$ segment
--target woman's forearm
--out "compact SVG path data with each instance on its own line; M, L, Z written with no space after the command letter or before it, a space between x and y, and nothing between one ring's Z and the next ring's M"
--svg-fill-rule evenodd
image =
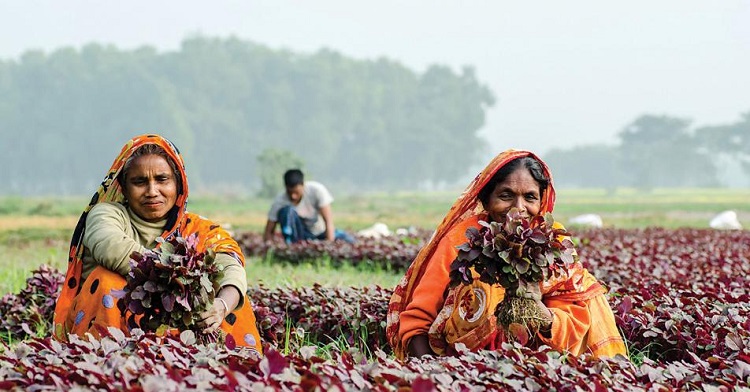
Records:
M219 291L217 297L224 301L227 307L226 306L224 317L230 313L236 308L240 301L241 297L239 291L236 287L232 286L223 286Z
M220 288L232 286L236 288L240 293L239 306L243 304L244 295L247 291L247 281L246 272L244 268L236 258L229 254L225 253L216 253L215 262L223 271L223 276L217 283ZM236 307L230 307L230 311L236 309Z

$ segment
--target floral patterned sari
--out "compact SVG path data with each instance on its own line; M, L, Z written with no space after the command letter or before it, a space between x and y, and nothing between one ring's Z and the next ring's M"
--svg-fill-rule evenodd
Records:
M386 333L397 357L404 359L407 355L406 345L411 337L421 334L427 334L432 350L439 354L450 354L458 342L471 349L492 349L499 346L504 337L497 324L494 310L504 296L504 288L483 283L476 279L472 285L460 285L448 291L447 287L449 266L458 253L455 247L466 241L465 232L468 227L479 227L478 220L487 220L487 215L478 199L478 194L499 169L515 159L529 156L540 162L545 175L551 181L542 196L540 214L552 212L555 200L555 192L549 170L543 161L528 151L509 150L497 155L469 185L448 212L431 239L419 253L396 288L389 304ZM598 356L610 356L627 353L614 321L614 317L604 295L606 291L578 262L569 271L568 277L544 282L541 286L543 301L555 317L551 340L539 336L538 340L555 348L576 353L590 352ZM403 317L412 309L417 309L421 317Z

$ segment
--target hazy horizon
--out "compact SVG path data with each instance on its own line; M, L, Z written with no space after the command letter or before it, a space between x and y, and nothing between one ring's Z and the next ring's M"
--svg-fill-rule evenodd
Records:
M393 1L363 4L332 0L298 4L290 1L217 1L209 5L193 1L152 3L139 0L126 3L101 3L79 0L62 3L42 0L19 3L3 1L0 21L0 60L16 60L27 50L39 49L49 52L65 46L80 47L88 43L112 44L126 50L149 44L161 51L176 50L183 39L196 34L220 37L235 36L275 48L310 53L325 47L355 58L387 57L420 71L430 64L446 64L456 70L465 65L474 67L479 79L491 88L498 102L489 111L482 134L489 138L494 151L516 146L544 153L551 148L596 143L615 144L617 132L642 113L661 114L692 119L695 125L734 123L750 106L750 3L739 0L710 3L696 0L634 1L622 5L590 1L515 3L472 2L467 4L414 1L404 4Z

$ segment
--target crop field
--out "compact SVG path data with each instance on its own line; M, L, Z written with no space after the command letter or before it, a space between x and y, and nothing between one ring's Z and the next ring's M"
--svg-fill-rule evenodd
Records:
M248 258L249 295L253 302L265 349L265 357L259 360L247 352L214 345L197 345L189 332L173 338L140 333L127 337L115 331L100 341L77 339L64 344L48 338L54 300L62 283L69 236L85 199L52 203L50 199L0 199L0 288L4 295L0 301L0 389L167 390L259 390L264 386L284 390L589 390L654 391L685 390L719 391L750 390L750 232L709 230L707 220L720 211L734 209L746 227L750 221L750 191L704 190L687 191L659 190L646 194L625 190L612 195L594 190L560 191L555 217L562 222L579 213L599 213L605 221L604 229L572 228L583 263L609 288L608 299L629 350L629 358L596 359L586 355L577 357L542 347L534 350L509 343L497 351L463 352L454 357L415 359L403 363L393 357L383 335L390 292L456 196L450 193L373 195L337 199L334 212L339 226L355 231L377 222L411 229L408 234L372 239L360 237L355 245L315 243L288 246L280 242L264 243L258 234L265 221L266 202L254 199L198 198L190 203L192 210L230 226Z

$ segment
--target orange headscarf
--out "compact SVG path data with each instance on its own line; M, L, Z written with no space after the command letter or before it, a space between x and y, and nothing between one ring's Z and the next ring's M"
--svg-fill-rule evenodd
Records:
M168 214L162 237L169 240L177 236L184 237L197 233L199 239L196 251L202 252L209 248L217 252L229 254L239 261L241 265L245 265L244 257L239 246L231 236L219 226L208 220L187 212L188 183L183 159L177 147L164 137L153 134L144 134L129 140L115 159L103 181L79 219L71 240L65 284L56 304L54 318L53 336L64 341L71 332L66 323L70 324L71 314L74 310L74 301L85 284L82 280L83 256L84 251L83 240L87 215L94 205L103 202L123 202L124 197L118 177L125 164L135 151L147 144L154 144L160 146L175 164L180 177L178 192L175 205ZM242 318L246 326L233 328L249 330L252 337L241 335L238 344L260 347L260 342L250 301L246 299L243 308L232 313L232 321ZM232 326L225 321L221 328L228 332L232 331ZM120 277L110 274L116 282L113 284L120 284ZM92 303L88 308L95 309L98 304ZM108 320L113 320L116 316L111 316ZM114 312L113 308L105 311ZM122 278L121 285L126 281Z
M137 149L146 144L156 144L162 147L176 165L181 177L182 188L178 190L178 195L175 206L177 210L170 211L170 227L165 229L165 233L173 233L178 226L177 216L185 216L185 209L188 192L188 183L185 174L184 164L178 149L169 140L157 135L140 135L127 142L116 158L104 179L79 219L71 239L65 284L56 304L53 333L59 338L63 338L57 334L62 333L62 326L68 314L74 298L80 290L83 264L83 252L84 248L82 244L87 216L93 206L102 202L123 202L124 198L121 185L118 179L121 170L129 158Z
M389 303L386 333L389 341L397 357L405 358L405 351L400 334L400 315L412 301L415 289L422 279L431 259L435 253L439 243L452 229L463 222L486 213L478 198L479 193L488 183L497 171L513 160L525 157L531 157L540 163L545 176L549 181L547 188L543 193L540 205L540 214L553 211L555 200L555 192L550 171L546 164L534 154L528 151L514 150L508 150L497 155L476 177L466 188L450 209L430 240L420 251L410 266L401 282L397 285ZM584 269L577 263L569 272L569 278L554 282L547 282L543 290L546 298L558 295L567 299L586 300L602 292L601 287L596 283L588 282L581 286Z

